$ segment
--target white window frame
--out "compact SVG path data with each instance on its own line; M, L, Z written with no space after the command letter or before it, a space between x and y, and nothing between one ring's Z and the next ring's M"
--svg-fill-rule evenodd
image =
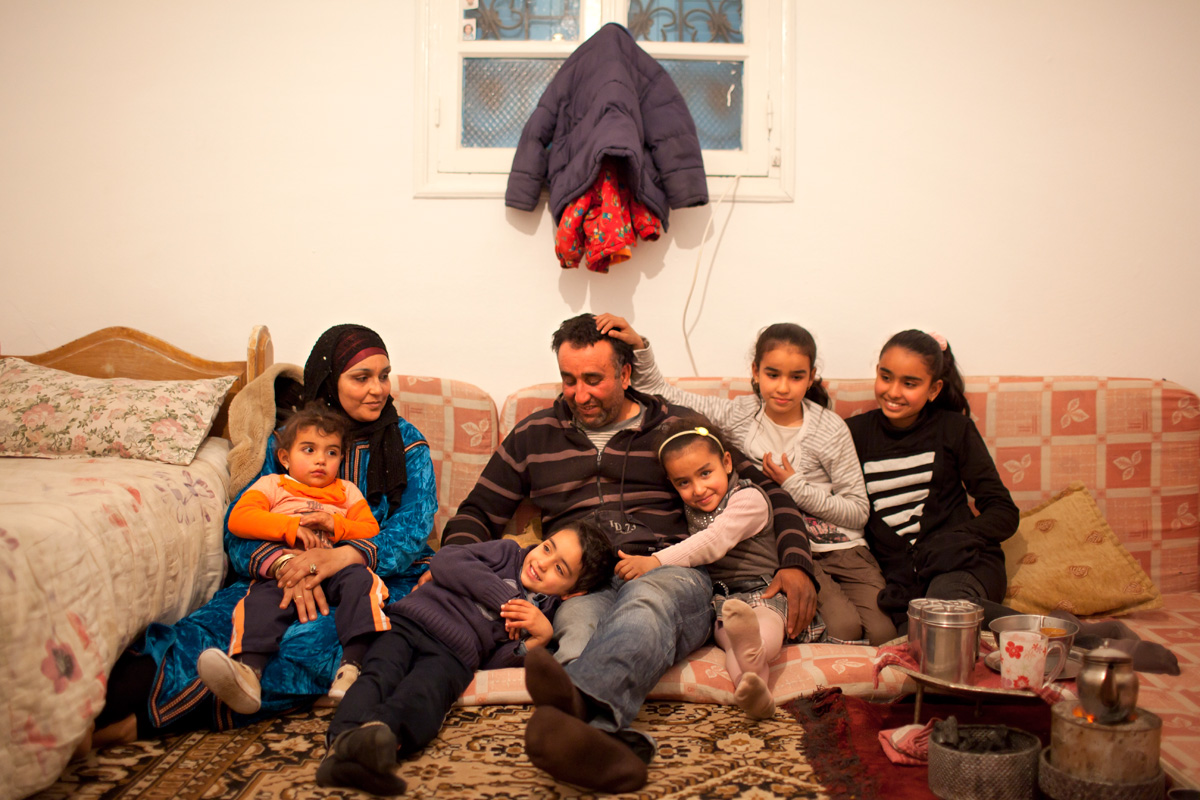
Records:
M624 22L627 0L581 0L584 23L579 42L462 41L461 1L455 0L419 0L417 4L417 58L414 121L414 196L424 198L503 197L515 148L465 148L461 146L462 61L464 57L565 57L607 21ZM746 0L745 44L702 44L639 41L639 45L656 58L718 60L726 58L744 61L742 150L736 152L713 150L703 151L711 198L719 197L737 178L736 199L746 201L788 202L794 198L795 160L795 0Z

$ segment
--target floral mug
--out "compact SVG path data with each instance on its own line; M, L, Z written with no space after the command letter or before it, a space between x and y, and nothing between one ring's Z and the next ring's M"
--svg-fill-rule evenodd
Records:
M1036 631L1019 631L1002 631L999 638L1001 687L1007 689L1039 689L1055 680L1061 672L1066 662L1066 651L1062 642L1051 643L1046 635ZM1059 656L1050 675L1044 673L1048 654L1057 649Z

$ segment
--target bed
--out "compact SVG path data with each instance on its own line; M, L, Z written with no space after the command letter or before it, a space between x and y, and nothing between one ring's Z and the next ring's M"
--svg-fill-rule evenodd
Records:
M0 799L21 798L54 782L103 706L107 676L121 650L151 621L171 623L203 603L220 587L224 572L222 523L228 501L227 426L229 402L238 391L270 364L274 354L266 327L253 328L243 361L211 361L191 355L155 337L127 328L106 328L51 351L31 356L0 355L0 617L0 776Z

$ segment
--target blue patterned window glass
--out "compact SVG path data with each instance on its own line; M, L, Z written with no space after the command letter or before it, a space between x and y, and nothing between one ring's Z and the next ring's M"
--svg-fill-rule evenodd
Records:
M707 61L660 59L659 62L671 76L684 98L695 122L701 148L705 150L742 150L743 96L743 64L739 61Z
M472 148L493 148L516 147L521 132L546 88L563 63L563 59L497 58L465 58L463 65L462 146Z
M479 0L477 9L464 11L464 19L475 21L475 40L570 41L579 40L580 22L579 0ZM452 0L438 0L438 2L449 2Z
M637 40L665 42L702 42L743 43L743 0L630 0L626 26Z

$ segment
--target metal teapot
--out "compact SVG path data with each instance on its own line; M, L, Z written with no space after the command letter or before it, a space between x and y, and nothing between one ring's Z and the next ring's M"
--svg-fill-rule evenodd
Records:
M1125 721L1137 707L1138 679L1132 663L1132 656L1119 650L1107 647L1100 647L1082 654L1082 666L1076 679L1081 707L1097 722L1103 724L1115 724Z

